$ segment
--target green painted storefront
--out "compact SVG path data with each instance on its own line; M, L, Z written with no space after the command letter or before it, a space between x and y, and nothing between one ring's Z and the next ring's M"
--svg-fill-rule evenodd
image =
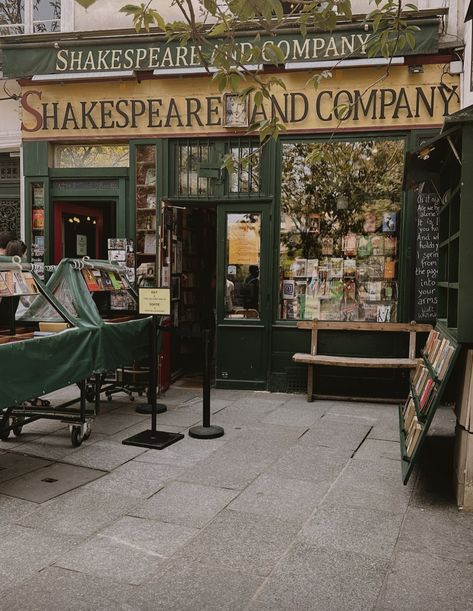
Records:
M260 190L256 193L229 193L225 175L219 169L210 180L212 185L210 194L196 196L179 195L177 188L177 139L165 138L130 140L130 167L116 168L52 168L50 162L52 145L49 141L24 142L24 162L26 205L26 236L31 236L33 184L44 184L45 216L45 265L53 263L54 224L52 211L56 202L111 202L114 208L114 236L134 239L136 234L135 196L136 190L136 151L139 146L150 145L156 148L157 199L173 205L195 208L210 207L216 210L216 353L215 376L217 387L265 389L286 392L304 392L306 384L306 368L292 363L291 358L295 352L308 352L310 343L309 333L296 329L296 321L279 320L279 243L281 188L281 148L286 142L323 141L331 135L313 134L301 136L283 137L277 142L272 141L262 149L260 169ZM227 214L258 213L261 221L260 298L260 315L258 319L229 320L224 314L226 224ZM354 369L325 368L318 373L318 392L322 395L377 397L403 395L407 382L406 375L395 371L358 370ZM400 218L398 276L399 288L398 321L405 322L413 319L416 204L412 194L403 196ZM321 350L332 354L401 356L406 347L395 334L356 335L332 332L329 338L322 335L319 340ZM422 139L435 132L411 130L407 131L389 131L389 139L402 139L406 150L415 148ZM234 140L227 138L215 138L211 141L213 169L219 168L218 160ZM342 135L344 140L386 138L386 133L377 131Z

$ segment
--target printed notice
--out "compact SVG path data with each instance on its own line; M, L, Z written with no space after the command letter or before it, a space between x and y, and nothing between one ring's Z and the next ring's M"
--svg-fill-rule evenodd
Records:
M440 199L436 194L422 193L417 196L417 241L415 275L415 321L433 321L437 316L437 288L438 266L439 218Z
M169 288L139 288L139 313L147 315L160 315L169 316L171 312L171 296Z

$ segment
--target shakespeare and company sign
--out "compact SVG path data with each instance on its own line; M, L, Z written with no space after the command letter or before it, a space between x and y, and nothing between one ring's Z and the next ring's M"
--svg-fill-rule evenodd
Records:
M24 139L68 139L132 137L197 134L213 134L232 133L223 127L223 97L209 78L171 78L146 80L140 83L129 81L106 84L106 98L94 83L75 83L32 85L22 90L22 133ZM439 65L426 65L422 74L412 76L404 66L392 67L388 78L380 81L383 69L339 70L317 90L306 85L307 74L291 73L283 75L287 90L275 92L271 100L266 101L263 109L257 109L250 103L250 121L276 115L286 126L288 131L389 129L441 125L445 116L459 109L459 83L456 77L443 77L443 81L449 86L448 90L440 85L443 68ZM337 110L343 106L349 109L346 115Z
M191 43L181 46L176 41L166 42L162 37L141 35L129 39L126 43L115 43L111 37L87 44L79 42L59 42L55 47L39 46L35 48L25 47L20 44L5 44L3 50L3 76L14 78L36 75L71 73L119 71L144 71L193 68L201 66L201 48ZM261 35L263 45L262 62L269 62L264 45L275 44L282 50L285 63L311 61L338 60L344 58L367 58L367 46L372 33L363 29L348 29L308 34L304 39L301 35L287 34L269 38ZM415 33L416 42L413 49L403 48L396 55L421 54L429 54L438 52L438 25L436 21L431 24L423 24ZM243 54L251 48L251 38L240 37L236 40L238 51ZM215 40L216 49L220 45L221 41Z

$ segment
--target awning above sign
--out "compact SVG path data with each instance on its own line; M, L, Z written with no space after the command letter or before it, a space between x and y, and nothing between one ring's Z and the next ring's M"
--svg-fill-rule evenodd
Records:
M112 37L88 45L82 42L68 41L61 41L50 47L25 47L19 44L3 46L3 74L9 78L18 78L36 75L129 71L147 71L169 69L191 69L201 66L199 47L190 43L185 46L180 46L175 42L156 39L152 42L138 35L126 43L114 44ZM297 62L306 62L361 58L367 58L367 45L372 33L358 28L308 34L305 38L299 35L289 34L263 40L267 44L277 44L284 54L286 64ZM419 30L415 32L416 42L414 49L404 48L396 55L423 54L437 53L438 49L438 23L421 25ZM252 38L238 38L238 45L243 53L251 47ZM270 62L263 49L263 62ZM215 47L220 44L216 40Z

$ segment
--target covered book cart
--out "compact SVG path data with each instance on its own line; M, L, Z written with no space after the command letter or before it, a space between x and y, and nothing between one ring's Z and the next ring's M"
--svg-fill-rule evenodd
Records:
M47 288L63 306L76 325L95 330L92 337L94 361L94 373L104 377L107 372L113 372L147 360L149 351L150 318L137 315L137 295L129 283L124 272L118 265L105 261L82 259L63 259L47 283ZM28 314L41 319L41 305L39 302Z
M86 410L85 381L94 372L93 328L77 324L68 312L35 275L29 264L21 263L20 258L0 257L0 369L2 373L2 383L0 387L0 438L6 440L12 431L16 435L20 434L24 425L39 418L62 419L70 424L72 443L77 445L90 434L89 419L94 415ZM80 398L54 408L36 397L77 382L81 390ZM79 409L72 406L79 402Z

